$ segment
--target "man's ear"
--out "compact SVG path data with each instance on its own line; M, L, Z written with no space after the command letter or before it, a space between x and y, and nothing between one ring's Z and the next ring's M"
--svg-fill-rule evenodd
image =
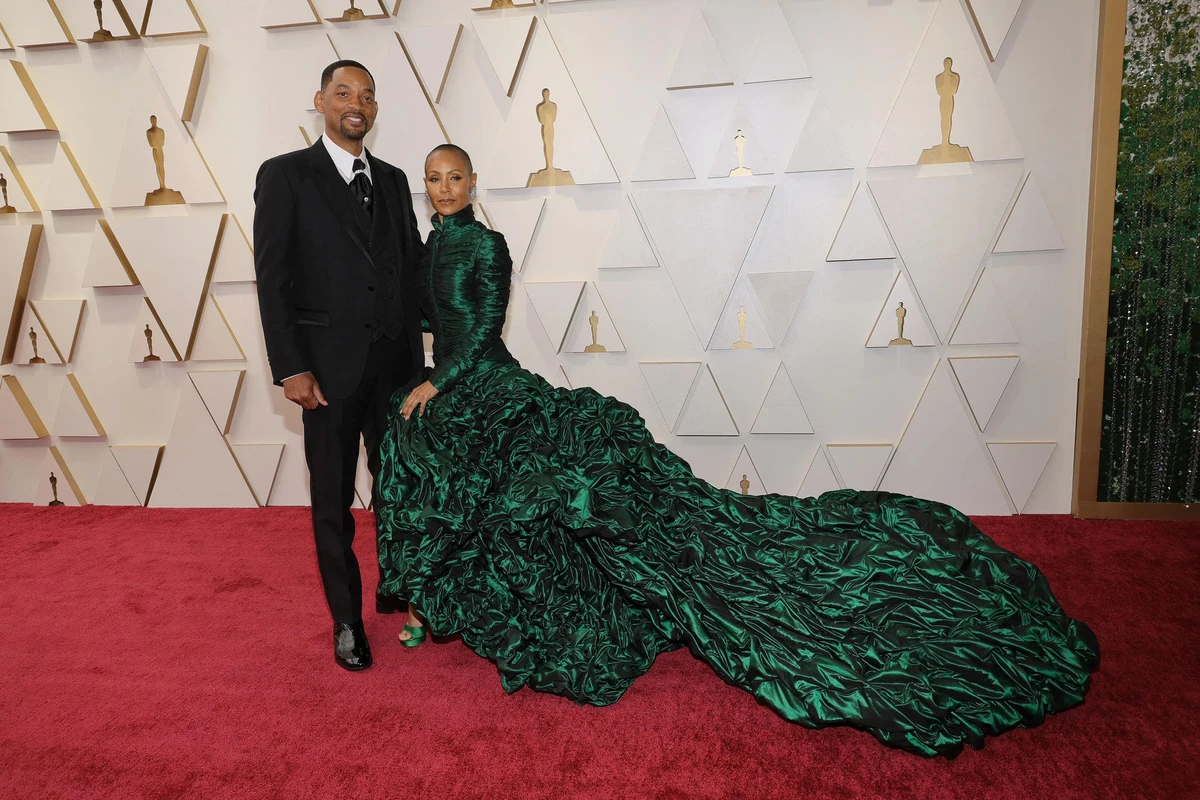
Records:
M323 104L324 106L323 97L323 91L319 91L315 93L314 102L314 106L315 110L319 113L324 113Z

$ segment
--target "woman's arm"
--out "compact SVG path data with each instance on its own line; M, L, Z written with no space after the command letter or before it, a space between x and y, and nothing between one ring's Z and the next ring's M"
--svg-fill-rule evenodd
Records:
M478 291L475 299L459 298L459 302L474 302L476 309L475 324L463 343L433 371L429 382L440 392L447 391L470 370L487 351L501 340L510 294L512 274L512 261L503 235L488 230L483 236L474 258L478 281Z

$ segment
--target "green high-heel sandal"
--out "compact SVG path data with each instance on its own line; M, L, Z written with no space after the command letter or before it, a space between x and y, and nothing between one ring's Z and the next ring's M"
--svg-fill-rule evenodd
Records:
M409 633L410 639L401 639L401 644L406 647L417 647L425 641L427 634L427 625L423 625L419 627L406 624L402 630Z

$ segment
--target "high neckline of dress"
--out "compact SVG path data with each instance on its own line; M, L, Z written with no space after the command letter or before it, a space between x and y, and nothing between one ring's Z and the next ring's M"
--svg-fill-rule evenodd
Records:
M472 204L468 203L465 207L451 216L444 217L436 212L430 220L437 231L450 230L463 227L474 222L475 218Z

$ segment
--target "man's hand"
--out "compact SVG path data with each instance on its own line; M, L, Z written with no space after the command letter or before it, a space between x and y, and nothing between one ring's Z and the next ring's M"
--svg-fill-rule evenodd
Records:
M311 372L306 372L283 381L284 392L286 399L299 405L308 410L313 410L319 405L324 406L328 405L315 378Z
M411 414L420 406L419 416L423 416L427 403L439 393L437 388L430 382L426 381L420 385L408 395L403 404L400 412L406 421L410 418Z

